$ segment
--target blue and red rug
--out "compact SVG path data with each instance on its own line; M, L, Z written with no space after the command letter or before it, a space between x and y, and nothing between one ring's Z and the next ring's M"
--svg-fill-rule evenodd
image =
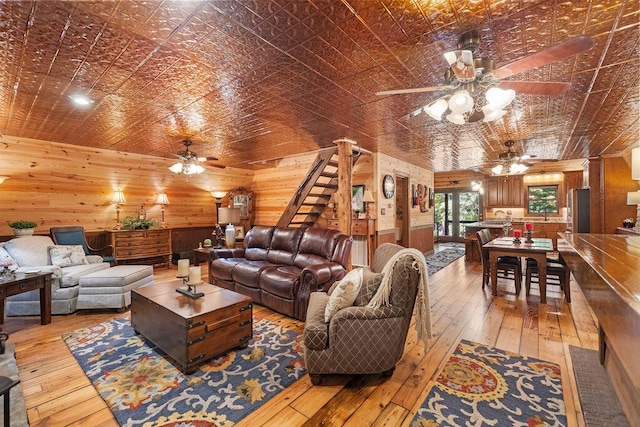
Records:
M476 343L462 340L436 379L435 383L412 422L411 427L460 426L520 426L525 427L566 426L567 422L561 384L560 367L556 364L522 356Z
M197 372L191 375L184 375L167 360L165 355L151 343L136 335L128 319L117 319L89 328L80 329L62 336L64 340L95 388L108 405L121 426L178 426L183 427L232 426L247 415L254 411L305 374L302 337L295 332L263 319L253 324L253 338L246 349L230 351L224 355L201 366Z

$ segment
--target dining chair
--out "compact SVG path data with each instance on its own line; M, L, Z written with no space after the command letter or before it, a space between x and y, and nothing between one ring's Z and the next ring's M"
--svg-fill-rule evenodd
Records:
M561 258L557 259L553 258L547 258L547 286L552 285L560 286L558 287L564 292L567 303L571 303L570 290L570 270ZM530 296L530 291L531 283L539 283L537 260L530 258L526 258L525 282L526 296Z
M509 256L499 256L496 265L499 276L506 279L514 280L517 296L520 292L522 283L522 265L519 257ZM478 244L478 248L481 258L483 270L482 287L484 290L485 285L489 286L491 276L490 271L489 257L488 250L482 246L492 240L490 230L486 228L477 231L476 234Z
M87 242L84 229L82 226L64 226L60 227L50 227L50 235L53 241L57 245L80 245L84 248L85 255L98 255L102 256L104 262L114 263L115 261L113 254L113 245L108 245L102 248L96 249L92 248Z

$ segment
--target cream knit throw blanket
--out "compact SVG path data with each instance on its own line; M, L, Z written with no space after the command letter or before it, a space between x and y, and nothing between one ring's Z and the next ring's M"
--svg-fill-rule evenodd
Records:
M406 248L399 251L390 258L385 265L382 271L382 281L376 293L367 306L374 308L378 308L383 305L389 305L389 299L391 291L391 271L399 259L405 257L409 257L413 258L413 267L419 271L419 282L417 291L415 313L416 311L416 322L415 326L417 333L418 339L424 341L425 351L429 348L427 339L432 337L430 310L428 287L428 275L426 261L422 252L412 248Z

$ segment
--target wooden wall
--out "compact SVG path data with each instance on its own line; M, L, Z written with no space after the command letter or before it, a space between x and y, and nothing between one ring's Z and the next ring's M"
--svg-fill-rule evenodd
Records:
M21 219L30 220L39 223L36 234L48 234L49 226L82 225L90 232L111 229L115 224L116 218L115 207L110 203L115 189L122 189L128 202L121 208L121 218L134 215L143 203L148 216L160 221L161 207L154 203L159 192L167 192L170 203L165 209L165 222L171 227L209 226L216 223L215 202L209 191L226 191L239 187L252 188L253 170L208 168L203 174L189 177L172 173L167 169L176 160L98 149L93 149L44 141L3 136L0 142L0 174L10 177L0 185L0 236L13 236L8 223Z

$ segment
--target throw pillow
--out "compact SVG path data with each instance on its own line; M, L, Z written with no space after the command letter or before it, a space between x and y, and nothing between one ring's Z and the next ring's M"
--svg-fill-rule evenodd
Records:
M59 245L57 246L52 246L48 247L51 264L61 267L65 267L77 265L88 264L82 245Z
M372 271L366 266L363 271L363 278L362 285L354 302L354 306L366 306L375 294L379 287L383 277L382 273L376 273Z
M325 322L329 322L334 314L340 310L347 307L352 306L359 292L362 282L362 268L357 268L352 270L339 282L337 286L333 289L325 310Z

